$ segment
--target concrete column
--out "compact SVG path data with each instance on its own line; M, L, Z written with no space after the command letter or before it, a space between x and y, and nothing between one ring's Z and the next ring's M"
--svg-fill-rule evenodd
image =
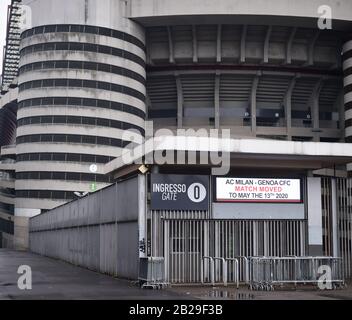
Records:
M291 64L292 62L292 46L293 42L297 29L296 27L293 27L291 31L291 33L289 39L287 43L286 52L286 62L287 64Z
M184 103L182 85L181 80L178 74L175 74L176 83L177 91L177 128L182 128L183 126L183 105Z
M172 27L167 27L168 38L169 44L169 63L173 63L175 62L174 57L174 49L173 44L172 31Z
M287 135L287 139L290 140L292 139L292 132L291 134L292 128L292 93L296 82L296 78L293 78L290 83L284 99L284 103L286 120Z
M243 63L245 62L246 58L246 43L247 29L247 25L244 25L242 31L241 37L240 50L240 62Z
M321 178L315 177L307 177L307 199L308 221L308 255L315 256L322 255L322 248L323 244L322 233L322 216L321 193Z
M332 180L332 185L331 183L332 189L331 191L332 197L331 196L332 201L331 205L332 209L332 243L333 251L332 251L334 256L337 257L339 256L339 252L338 231L338 215L337 217L338 211L338 201L337 196L338 198L337 189L337 182L335 178L330 179Z
M194 24L192 27L192 38L193 54L193 62L196 63L198 62L198 51L197 36L197 32L196 27Z
M220 128L220 74L217 73L215 77L215 95L214 99L215 105L215 128L218 129Z
M253 136L256 136L256 97L259 80L259 78L260 77L256 76L253 81L252 86L250 102L251 110L251 129Z
M310 99L311 113L313 123L314 141L319 142L320 135L319 134L320 130L319 111L319 98L322 85L322 79L320 79L316 84L311 97Z
M218 25L217 30L217 45L216 60L217 62L221 62L221 37L222 29L222 25Z
M272 31L272 26L268 26L268 27L265 39L264 46L263 61L264 63L268 63L269 61L269 54L270 38Z
M142 258L147 256L147 229L146 227L147 215L146 196L147 192L146 190L147 186L146 181L147 180L145 175L140 174L139 176L138 174L138 227L139 233L138 231L139 239L139 257Z
M318 39L320 34L320 30L318 29L314 35L314 36L310 43L309 42L308 51L308 60L307 64L310 65L314 65L314 51L316 42Z

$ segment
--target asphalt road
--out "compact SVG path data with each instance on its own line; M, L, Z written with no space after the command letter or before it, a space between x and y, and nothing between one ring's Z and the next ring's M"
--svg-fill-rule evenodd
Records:
M277 290L272 292L250 291L245 287L235 288L190 286L186 287L175 286L162 290L155 290L141 289L131 281L118 279L60 261L30 253L0 249L0 300L73 300L78 299L101 300L180 300L197 299L216 300L220 299L231 300L346 300L352 300L352 285L350 284L347 289L322 291L312 287L302 287L297 289L283 290ZM21 274L17 274L18 266L27 265L32 268L32 290L19 290L17 283Z
M183 296L181 293L164 290L155 290L141 289L130 281L117 279L109 276L98 273L60 261L25 252L19 252L0 249L0 299L19 299L23 300L32 299L62 300L83 299L118 299L135 300L146 299L150 300L157 299L190 299L187 295ZM27 265L31 267L32 273L32 290L20 290L17 285L18 279L21 275L16 273L20 265Z

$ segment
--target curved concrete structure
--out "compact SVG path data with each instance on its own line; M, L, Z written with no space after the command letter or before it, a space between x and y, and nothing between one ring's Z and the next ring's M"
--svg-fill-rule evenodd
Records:
M13 247L14 223L15 201L15 172L16 146L14 144L16 140L16 120L18 89L12 88L5 94L1 96L0 101L0 235L0 247Z
M345 42L343 49L343 61L344 83L344 92L345 114L345 132L346 142L352 142L352 40Z
M102 188L112 181L102 173L103 164L110 161L121 153L122 149L132 141L123 137L124 129L135 129L139 135L144 135L145 107L145 58L144 31L135 23L125 18L124 5L119 1L51 1L37 0L23 3L30 5L32 12L32 28L23 32L21 38L19 76L19 100L17 139L16 194L16 214L20 215L28 209L51 209L59 203L75 198L75 192L87 192ZM95 172L90 171L90 164L97 164Z
M7 248L13 246L14 226L15 200L15 166L16 150L15 146L2 146L0 153L0 231L1 235L0 240L0 248L3 247Z
M137 0L131 0L130 11L129 17L136 21L148 26L166 24L191 24L198 23L207 24L217 22L221 22L225 24L234 23L235 19L237 24L247 23L285 25L295 25L301 27L317 27L317 18L321 17L326 11L327 7L331 8L331 14L334 21L334 29L350 30L352 3L348 0L312 0L308 1L302 0L225 0L218 1L206 0L195 0L191 1L185 0L176 1L170 0L155 0L151 1Z

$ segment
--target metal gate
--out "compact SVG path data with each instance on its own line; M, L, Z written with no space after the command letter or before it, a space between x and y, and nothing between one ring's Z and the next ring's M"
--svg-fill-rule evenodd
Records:
M268 256L301 256L306 254L306 220L214 220L204 217L207 213L195 212L189 212L186 216L180 212L169 212L151 211L148 226L150 231L148 236L150 240L149 253L154 256L164 256L166 280L171 283L201 283L201 271L202 257L207 256L227 258L255 256L263 255ZM215 265L215 274L221 277L221 260L216 260ZM243 259L239 265L240 281L243 281L245 276ZM228 278L231 283L231 274Z
M338 243L339 256L343 258L345 277L351 279L352 277L352 178L340 178L336 179L337 187L337 193L338 211L337 213L338 219L337 223Z
M352 279L352 178L336 178L326 177L322 179L322 206L323 250L325 256L337 256L342 258L343 262L345 278ZM334 210L336 213L336 219L334 222L333 214ZM333 249L335 241L335 251Z

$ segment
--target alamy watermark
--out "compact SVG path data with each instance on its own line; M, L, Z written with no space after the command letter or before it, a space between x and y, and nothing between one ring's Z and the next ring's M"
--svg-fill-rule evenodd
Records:
M322 5L320 6L319 6L317 11L319 16L317 24L319 29L324 30L326 29L331 30L332 28L332 9L330 6L326 5Z
M326 265L320 265L318 269L318 275L320 275L318 281L318 285L319 289L323 290L326 289L331 290L332 288L332 271L330 266Z
M18 288L21 290L31 290L32 288L32 271L30 266L26 265L22 265L18 267L17 273L21 275L18 279L17 284Z
M154 132L153 125L153 121L146 121L146 127L145 136L134 130L125 130L122 135L122 140L127 141L132 141L123 150L121 158L124 164L135 164L180 165L212 165L212 174L217 175L225 175L229 172L230 166L231 138L230 129L208 129L204 128L194 129L178 129L175 131L165 128L159 129Z

